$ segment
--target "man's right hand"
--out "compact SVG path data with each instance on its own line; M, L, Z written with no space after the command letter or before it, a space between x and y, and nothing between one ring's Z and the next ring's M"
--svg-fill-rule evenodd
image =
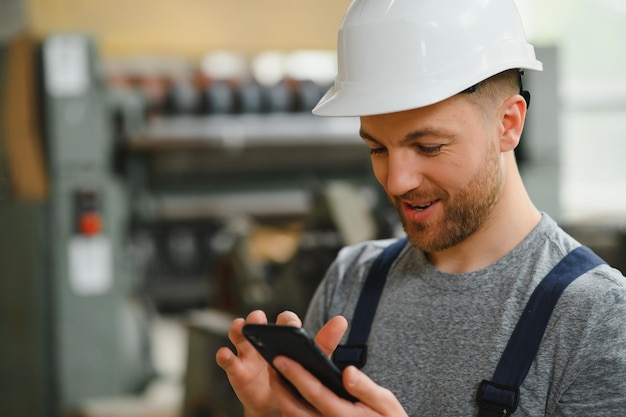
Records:
M227 347L222 347L217 351L216 360L219 366L224 369L237 396L245 408L247 417L262 417L278 415L278 405L270 390L268 372L268 365L243 335L242 330L243 326L248 323L259 324L267 324L268 320L264 312L258 310L250 313L245 320L241 318L236 319L232 322L228 335L230 340L236 348L237 355ZM301 327L300 321L294 313L292 317L283 319L285 324ZM287 316L284 312L282 316Z
M216 355L217 364L226 371L230 383L239 399L243 403L246 417L267 417L280 415L278 402L270 387L269 376L269 365L243 335L242 329L245 324L267 324L268 320L264 312L256 310L250 313L245 320L240 318L233 321L229 330L229 338L235 347L237 354L226 347L220 348ZM316 342L324 353L330 356L340 341L347 328L347 321L342 317L335 317L324 325L316 337ZM276 323L280 325L288 325L301 328L302 323L299 317L293 312L286 311L278 315Z

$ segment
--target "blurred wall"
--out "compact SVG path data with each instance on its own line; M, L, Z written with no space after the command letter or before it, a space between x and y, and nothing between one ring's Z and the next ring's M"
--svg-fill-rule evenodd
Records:
M0 43L3 43L23 27L24 23L24 15L22 1L20 0L0 0Z
M165 55L196 59L209 51L217 49L231 49L246 53L253 53L267 49L290 50L298 48L319 49L334 49L336 45L336 31L351 0L131 0L25 0L31 29L40 36L57 31L76 31L87 32L97 37L101 54L105 56L150 55Z

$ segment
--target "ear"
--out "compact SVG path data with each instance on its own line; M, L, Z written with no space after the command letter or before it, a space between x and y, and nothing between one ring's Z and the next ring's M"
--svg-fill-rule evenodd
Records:
M500 146L501 153L513 150L518 146L524 125L527 108L525 99L520 95L513 95L504 100L500 109L500 119L499 121L501 125Z

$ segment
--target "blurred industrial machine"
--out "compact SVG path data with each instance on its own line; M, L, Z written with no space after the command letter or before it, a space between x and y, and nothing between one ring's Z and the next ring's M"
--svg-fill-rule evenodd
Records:
M113 145L105 87L101 80L95 46L88 38L73 36L54 36L38 42L23 34L9 44L3 55L3 173L5 177L0 208L1 341L0 346L2 415L53 416L67 415L85 398L140 390L151 376L144 312L135 290L135 283L126 252L128 205L123 182L111 168Z
M333 54L324 51L268 52L252 58L224 52L211 53L200 63L133 61L100 63L94 41L82 35L58 34L36 42L27 36L18 37L0 53L2 107L0 193L0 382L2 415L57 417L74 414L89 399L141 392L155 375L150 349L149 321L158 314L188 318L189 354L182 412L184 416L238 416L242 412L222 373L213 362L215 350L228 342L225 336L230 317L261 307L271 316L287 308L303 315L311 295L341 246L366 239L388 237L400 232L396 216L371 174L369 153L358 136L358 120L351 118L314 118L309 112L331 82L334 71ZM547 47L538 51L548 71L526 76L527 88L534 94L528 124L519 154L522 173L537 206L559 219L558 190L558 108L556 86L556 51Z
M319 120L307 114L326 86L315 80L284 77L271 81L223 79L214 74L222 59L190 78L134 76L104 71L91 38L61 33L41 40L19 35L2 50L2 176L0 210L0 333L2 415L66 417L84 411L84 404L93 399L140 393L155 375L150 348L149 322L156 315L184 315L193 310L213 309L226 314L238 314L260 307L272 314L287 308L302 314L313 291L341 245L393 233L386 200L380 195L369 172L369 155L358 138L356 120ZM223 331L215 339L225 344Z

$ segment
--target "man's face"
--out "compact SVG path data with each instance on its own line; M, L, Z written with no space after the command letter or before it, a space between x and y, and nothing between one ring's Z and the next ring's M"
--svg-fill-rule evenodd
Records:
M428 253L441 251L459 244L482 226L488 219L502 192L503 178L499 148L494 138L495 129L478 109L461 96L456 96L443 102L420 109L382 115L361 117L361 135L370 148L373 170L376 177L385 190L390 200L397 209L409 239L414 246Z

